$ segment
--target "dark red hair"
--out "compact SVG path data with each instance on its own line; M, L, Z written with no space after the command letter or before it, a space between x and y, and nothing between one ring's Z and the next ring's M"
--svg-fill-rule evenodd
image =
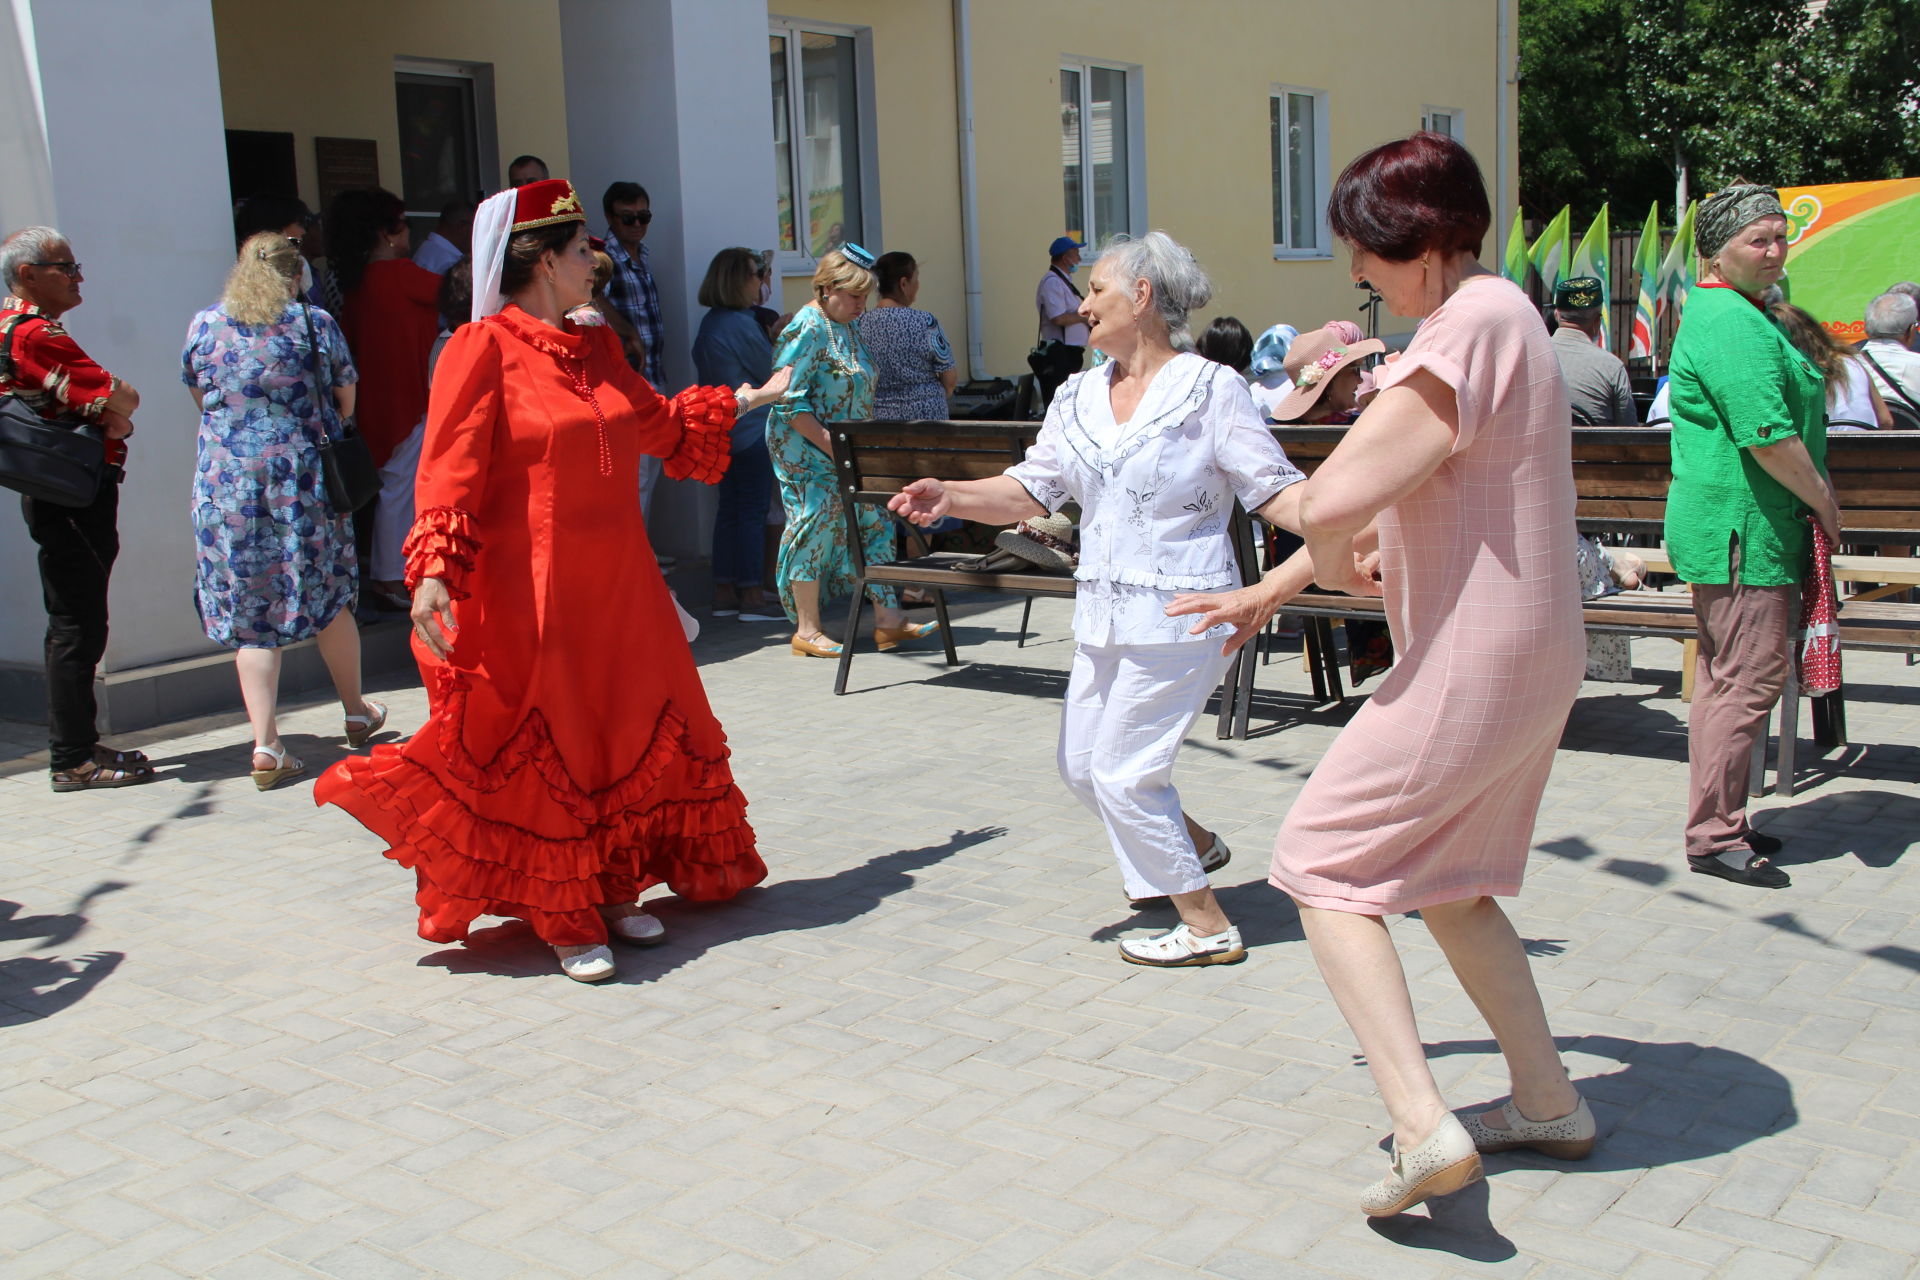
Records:
M1365 152L1346 167L1334 187L1328 207L1329 226L1335 235L1353 247L1389 261L1411 261L1431 251L1479 254L1492 218L1481 170L1469 151L1459 142L1442 134L1423 131Z

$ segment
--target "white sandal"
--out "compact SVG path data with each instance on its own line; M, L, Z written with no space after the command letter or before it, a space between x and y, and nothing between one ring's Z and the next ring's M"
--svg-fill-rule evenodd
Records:
M267 756L275 761L275 766L268 769L254 768L251 773L252 779L259 791L267 791L286 779L298 777L305 772L306 765L282 746L278 747L256 744L253 750L254 754Z
M1218 934L1206 936L1195 934L1184 921L1170 932L1149 939L1124 941L1119 944L1121 959L1134 964L1155 967L1182 967L1236 963L1245 959L1246 953L1237 925Z
M1429 1198L1451 1194L1484 1178L1484 1171L1473 1139L1457 1118L1448 1113L1428 1138L1412 1150L1403 1152L1395 1141L1389 1174L1365 1190L1360 1200L1363 1211L1368 1217L1392 1217Z
M556 945L554 949L564 975L578 982L593 983L604 981L614 976L617 971L610 948L604 944L598 944L572 955L562 954L562 949Z
M365 700L365 704L372 714L367 716L344 716L344 731L349 748L357 749L365 745L372 736L385 726L389 709L383 704L370 700Z

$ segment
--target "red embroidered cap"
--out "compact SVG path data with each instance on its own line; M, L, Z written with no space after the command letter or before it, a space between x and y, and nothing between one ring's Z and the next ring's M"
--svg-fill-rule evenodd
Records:
M570 221L585 221L585 214L577 194L567 179L547 179L516 188L516 202L511 232L517 232Z

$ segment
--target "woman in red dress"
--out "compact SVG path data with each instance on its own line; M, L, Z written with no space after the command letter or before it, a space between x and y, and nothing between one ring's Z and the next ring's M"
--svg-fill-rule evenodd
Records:
M722 731L707 702L671 598L654 560L636 499L640 456L663 456L668 476L716 482L726 468L733 417L778 398L784 387L692 388L667 401L626 364L611 329L575 326L565 313L590 299L594 267L579 201L565 180L551 180L503 192L483 204L475 227L475 321L450 338L438 361L417 483L418 515L405 547L417 655L429 693L430 721L407 743L339 763L316 786L316 801L340 805L390 845L386 855L417 872L420 936L435 942L461 941L478 915L522 918L555 950L568 977L595 982L615 973L608 940L645 945L664 940L660 923L636 904L642 891L662 881L690 900L726 899L764 878Z

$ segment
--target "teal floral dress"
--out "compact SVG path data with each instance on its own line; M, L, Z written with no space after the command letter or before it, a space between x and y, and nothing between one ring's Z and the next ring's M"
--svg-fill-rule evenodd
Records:
M817 581L821 604L851 591L856 578L830 456L802 436L793 426L794 416L809 412L822 423L871 419L876 387L876 369L857 327L837 324L815 305L801 308L781 334L773 368L792 368L790 389L770 410L765 431L786 519L778 554L776 582L788 619L798 622L790 585L795 581ZM856 513L868 564L891 562L895 557L895 533L887 517L872 505L862 505ZM895 607L897 598L890 588L869 588L869 596L881 606Z

